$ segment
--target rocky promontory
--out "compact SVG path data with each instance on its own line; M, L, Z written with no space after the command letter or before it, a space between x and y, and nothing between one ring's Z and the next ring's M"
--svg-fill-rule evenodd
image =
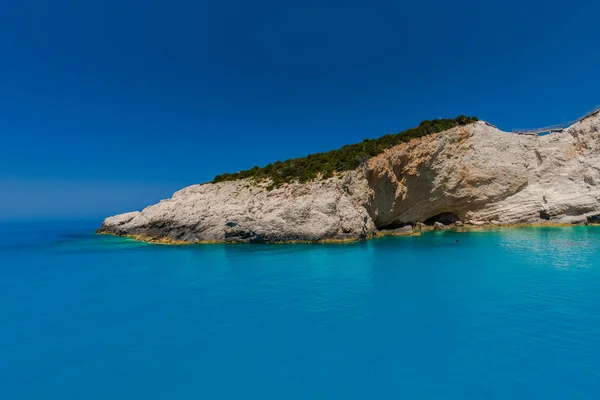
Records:
M504 132L485 122L479 121L401 143L366 161L354 170L338 172L325 179L321 177L305 183L289 182L274 188L266 181L245 179L189 186L177 192L170 198L142 210L108 217L97 232L129 236L142 240L169 243L230 242L313 242L362 239L374 236L383 230L407 231L419 223L434 227L435 223L479 226L520 224L596 222L600 213L600 113L596 112L561 131L544 136L526 135Z

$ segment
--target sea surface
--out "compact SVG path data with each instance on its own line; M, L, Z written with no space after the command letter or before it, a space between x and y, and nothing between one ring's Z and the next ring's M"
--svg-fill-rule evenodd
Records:
M416 237L385 238L352 244L302 245L218 245L178 246L150 245L92 233L100 221L71 222L17 222L0 224L0 399L384 399L600 399L600 227L506 229L467 233L440 232Z

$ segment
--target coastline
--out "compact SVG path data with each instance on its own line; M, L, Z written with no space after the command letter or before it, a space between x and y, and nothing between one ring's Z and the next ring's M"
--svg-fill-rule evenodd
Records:
M379 235L370 237L363 239L356 239L352 238L344 239L327 239L315 241L305 240L295 240L258 243L249 243L220 240L204 240L192 242L173 239L168 237L156 238L142 234L127 234L119 235L109 232L98 230L95 234L102 235L107 235L131 239L140 242L161 245L178 246L201 245L221 244L234 245L241 245L248 244L252 245L271 244L278 244L282 245L287 244L340 244L358 242L379 237Z
M287 244L346 244L378 239L385 237L420 237L423 233L438 232L451 232L462 233L494 230L499 229L527 228L531 227L536 228L561 228L586 226L591 227L600 227L600 223L575 223L553 222L536 222L534 223L525 223L494 225L495 224L477 225L447 226L443 229L436 229L432 226L421 230L408 233L392 233L392 231L380 231L376 234L362 239L351 238L345 239L327 239L314 241L306 240L298 240L282 241L259 243L248 243L219 240L205 240L193 242L177 240L167 237L156 238L148 235L140 234L126 234L120 235L98 229L95 234L102 235L106 235L130 239L139 242L158 245L177 246L204 245L218 244L235 245L240 245L247 244L251 245L272 244L284 245Z

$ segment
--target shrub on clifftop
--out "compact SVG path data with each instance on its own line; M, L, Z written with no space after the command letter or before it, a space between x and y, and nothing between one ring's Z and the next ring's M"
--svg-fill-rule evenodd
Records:
M389 134L376 139L366 139L362 142L344 146L339 149L321 153L312 154L304 157L275 162L261 168L257 166L250 169L234 173L226 173L215 177L211 183L214 183L250 178L260 181L271 180L270 188L278 187L282 184L294 181L305 182L312 180L320 176L324 178L331 177L335 171L340 172L355 169L362 163L387 149L412 139L447 130L457 126L463 126L475 122L478 118L461 115L454 119L447 119L427 120L420 123L418 127L412 128L396 134Z

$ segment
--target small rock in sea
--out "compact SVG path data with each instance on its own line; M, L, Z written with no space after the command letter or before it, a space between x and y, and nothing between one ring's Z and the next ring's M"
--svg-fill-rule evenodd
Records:
M417 222L414 227L414 230L417 231L423 231L428 229L428 228L425 224L421 222Z
M412 226L408 225L397 229L396 229L392 232L394 236L395 235L410 235L413 233L413 229Z
M444 230L446 229L445 225L440 222L435 222L434 225L434 230Z

